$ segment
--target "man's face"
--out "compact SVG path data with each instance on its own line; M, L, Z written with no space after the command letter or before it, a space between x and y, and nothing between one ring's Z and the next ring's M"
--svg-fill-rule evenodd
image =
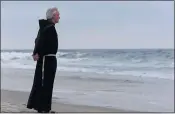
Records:
M57 10L53 17L53 19L54 23L58 23L60 18L60 15L58 11Z

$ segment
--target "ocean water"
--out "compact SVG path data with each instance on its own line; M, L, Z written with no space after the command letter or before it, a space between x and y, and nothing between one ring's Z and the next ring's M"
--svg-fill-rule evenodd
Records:
M170 79L174 80L174 53L173 49L151 49L146 50L137 49L119 50L112 49L114 50L109 50L105 49L107 50L60 50L57 55L58 61L58 71L82 72L97 73L102 74L123 75L141 76L146 77L153 77ZM2 51L1 52L1 64L3 68L13 68L30 69L34 69L36 64L37 63L33 62L31 54L32 54L32 50L4 50Z
M59 50L57 55L58 61L58 69L55 80L54 87L53 102L59 102L84 105L107 107L117 108L127 110L139 111L148 112L174 112L174 49L131 49L125 50L121 49L115 50L109 50L105 49L103 50ZM34 71L36 63L32 59L32 50L2 50L1 53L1 89L12 90L25 91L30 92L32 86L33 80Z

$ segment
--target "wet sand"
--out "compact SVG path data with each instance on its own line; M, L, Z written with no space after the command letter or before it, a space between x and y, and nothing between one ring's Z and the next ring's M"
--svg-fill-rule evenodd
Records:
M28 92L12 91L5 90L1 90L1 111L2 113L7 112L13 113L14 112L21 112L26 113L30 112L32 113L36 113L36 111L31 109L27 109L26 106L26 104L29 94ZM66 104L59 102L53 102L52 106L52 110L58 112L68 112L66 113L73 112L95 112L93 113L98 112L132 112L128 110L115 109L108 107L110 108L98 107L92 106L78 105Z

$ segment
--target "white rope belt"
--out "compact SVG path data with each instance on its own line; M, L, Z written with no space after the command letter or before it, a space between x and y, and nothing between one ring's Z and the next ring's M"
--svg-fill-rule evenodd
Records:
M43 56L43 61L42 70L44 73L44 69L45 57L48 56L57 56L54 54L50 54Z
M43 59L42 72L42 80L44 77L44 69L45 57L48 56L57 56L54 54L46 54L48 55L44 55L43 58Z

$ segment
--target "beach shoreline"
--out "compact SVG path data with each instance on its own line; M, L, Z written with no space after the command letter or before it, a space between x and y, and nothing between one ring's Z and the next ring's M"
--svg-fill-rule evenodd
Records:
M152 78L148 78L129 76L120 76L100 75L87 73L59 72L56 75L53 94L53 110L57 112L166 112L173 112L174 103L172 102L174 99L173 94L174 86L173 88L174 83L173 80ZM28 110L25 105L28 99L29 93L31 89L33 81L33 76L34 70L26 69L13 69L1 68L1 77L2 81L1 82L1 102L2 112L37 112L33 110Z
M28 112L32 113L36 113L36 111L32 109L27 109L26 106L27 101L29 94L28 92L13 91L5 90L1 90L1 113L10 113L17 112L28 113ZM113 112L131 112L130 110L115 109L108 107L109 108L93 106L79 105L67 104L59 102L53 102L52 106L52 110L58 112L64 112L62 113L68 112L66 113L75 112L83 112L81 113L89 112L93 113L99 112L103 113L104 112L108 113ZM132 112L136 112L137 111L132 111Z

